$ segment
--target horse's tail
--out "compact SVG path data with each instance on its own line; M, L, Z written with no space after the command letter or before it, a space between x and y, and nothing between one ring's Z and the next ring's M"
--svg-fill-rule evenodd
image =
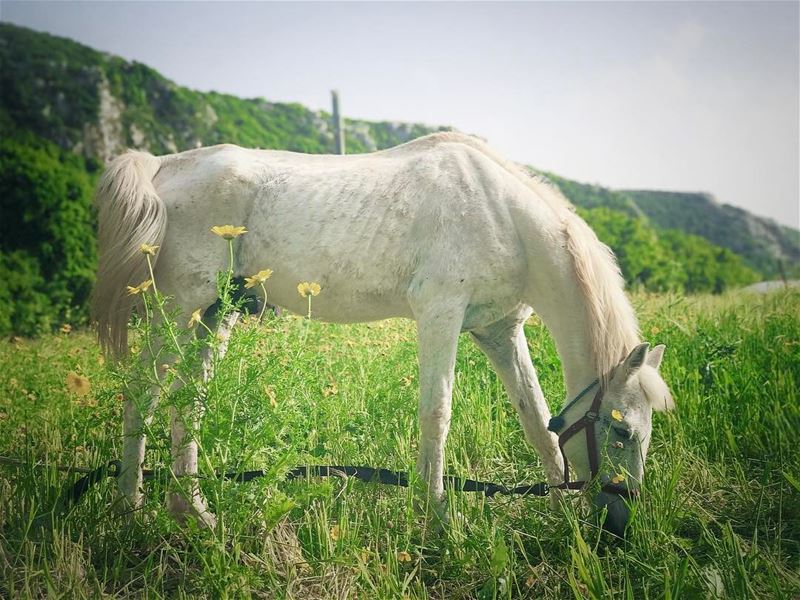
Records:
M150 277L146 256L141 249L142 244L161 245L166 231L167 217L166 207L154 188L153 180L161 165L159 158L145 152L129 151L114 160L108 167L100 180L95 197L99 223L98 241L99 259L96 283L92 294L91 311L92 321L96 323L99 342L104 352L111 357L120 358L128 352L127 329L129 317L139 297L128 293L127 286L135 286Z

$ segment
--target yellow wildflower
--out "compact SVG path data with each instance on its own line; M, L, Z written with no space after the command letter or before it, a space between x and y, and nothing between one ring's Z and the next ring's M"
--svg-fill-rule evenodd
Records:
M199 308L192 312L190 319L187 324L187 328L191 328L195 325L201 321L201 310Z
M360 551L360 558L362 562L367 563L370 561L371 553L369 549L365 547L363 547Z
M619 484L625 481L625 477L623 474L617 473L611 478L611 482L614 484Z
M624 417L622 413L618 410L614 408L611 412L611 415L613 419L620 422L623 421Z
M331 527L330 532L330 536L333 541L336 541L340 539L340 527L337 523Z
M61 326L60 331L61 333L68 334L72 331L72 327L70 324L66 323Z
M84 396L88 394L91 388L88 378L71 371L66 375L66 385L69 391L79 396Z
M260 271L251 277L245 277L245 288L251 288L263 283L273 275L273 271L269 269L265 269Z
M397 554L397 558L398 562L410 562L412 559L411 554L406 551L399 551Z
M237 227L230 225L223 225L221 226L215 226L211 228L211 232L227 240L233 239L247 232L246 228L242 226Z
M145 291L151 287L153 283L152 278L144 281L137 286L127 286L127 290L129 295L136 295Z
M264 388L264 391L269 400L270 405L273 409L277 407L278 404L274 387L270 385Z
M143 243L140 246L140 252L146 255L155 256L156 252L160 246Z
M297 287L298 292L302 297L315 296L319 294L321 290L321 286L315 282L300 282Z

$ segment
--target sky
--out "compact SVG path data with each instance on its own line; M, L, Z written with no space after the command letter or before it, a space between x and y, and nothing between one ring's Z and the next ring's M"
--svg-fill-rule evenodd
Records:
M330 109L330 90L339 89L343 111L350 118L417 122L449 126L483 137L509 158L576 180L623 189L655 189L709 192L719 200L800 229L800 2L282 2L21 2L0 0L0 19L77 40L89 46L150 65L175 82L193 89L300 103L314 109Z

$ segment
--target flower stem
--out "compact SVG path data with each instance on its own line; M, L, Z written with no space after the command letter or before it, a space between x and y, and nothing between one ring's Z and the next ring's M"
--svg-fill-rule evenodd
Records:
M259 325L262 321L264 313L266 309L267 303L267 292L263 282L260 282L260 285L264 294L264 298L263 305L258 318Z
M150 254L146 254L146 258L150 275L150 280L151 278L154 294L157 294L157 288L154 275L153 267Z
M182 360L184 357L183 350L179 342L167 315L164 309L164 299L160 297L155 280L151 257L148 253L146 257L151 280L153 289L154 304L158 309L163 319L176 350Z

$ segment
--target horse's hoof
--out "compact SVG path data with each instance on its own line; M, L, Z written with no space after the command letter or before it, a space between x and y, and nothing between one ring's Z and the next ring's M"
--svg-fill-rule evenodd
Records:
M116 495L112 503L112 509L114 513L128 523L140 520L146 524L155 520L157 514L155 510L151 509L145 509L144 499L142 494L137 494L131 497L120 493Z
M173 518L180 524L184 524L189 520L193 520L200 528L207 529L214 529L216 526L216 517L207 507L204 501L199 497L187 498L178 493L170 493L168 497L168 509Z
M562 503L564 499L564 494L563 490L555 488L550 488L549 493L549 501L550 509L555 512L560 511Z

